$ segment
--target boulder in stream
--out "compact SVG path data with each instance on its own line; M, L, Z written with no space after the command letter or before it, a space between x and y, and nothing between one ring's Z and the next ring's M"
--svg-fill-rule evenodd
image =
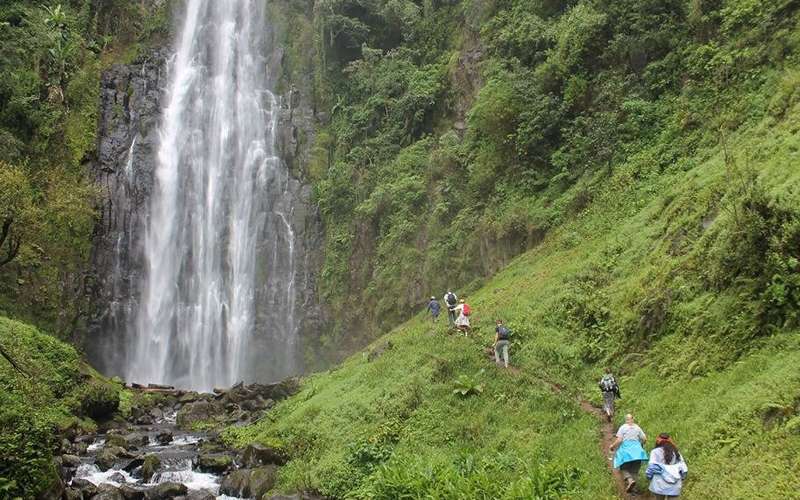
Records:
M105 471L113 467L117 460L122 457L130 457L130 454L127 453L125 449L120 447L106 444L103 448L97 455L95 459L95 463L100 470Z
M201 453L197 459L197 466L201 471L215 473L219 474L227 471L233 467L233 460L230 455L217 453Z
M81 493L83 497L88 499L94 496L98 491L96 486L92 483L86 479L78 478L72 479L71 485L73 489L78 489Z
M126 479L124 475L120 472L115 472L108 477L109 480L118 483L125 483Z
M125 500L125 499L121 491L117 487L107 484L102 484L97 489L97 494L91 498L94 500Z
M69 467L76 468L82 464L79 456L66 454L61 456L61 460L64 467Z
M112 433L106 434L106 446L113 446L122 448L128 450L131 446L126 437L120 434Z
M185 497L179 497L175 500L216 500L217 496L207 491L200 490L202 491L193 491L189 492Z
M177 424L180 428L189 429L194 423L216 419L219 415L223 413L221 406L211 402L202 400L184 405L177 414Z
M169 431L165 430L160 432L156 436L156 440L159 444L163 446L167 445L173 441L173 433Z
M222 479L220 489L220 493L230 496L234 496L248 498L260 498L275 485L277 474L277 467L272 465L251 469L241 469L233 472Z
M125 499L126 500L143 500L145 497L145 492L142 490L133 487L129 485L121 485L119 489Z
M142 467L142 477L145 482L150 482L152 477L159 469L161 465L161 461L158 455L153 454L145 455Z
M244 451L242 458L245 465L249 467L272 464L279 465L283 465L289 460L284 452L278 448L268 446L256 443L247 446Z
M179 397L178 400L179 403L184 404L194 402L202 398L199 393L193 391L189 391Z
M83 500L83 496L82 492L78 489L74 488L66 488L63 495L64 500Z
M144 499L149 500L169 500L179 496L186 495L188 491L187 487L183 484L172 482L167 482L156 485L156 486L145 491Z

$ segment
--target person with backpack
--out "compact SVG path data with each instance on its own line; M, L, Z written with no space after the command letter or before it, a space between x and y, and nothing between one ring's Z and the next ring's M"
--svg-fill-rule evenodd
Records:
M434 296L431 296L428 304L427 309L430 313L432 318L432 322L436 322L440 313L441 306Z
M455 326L467 337L470 329L470 320L471 310L470 306L466 303L464 299L461 299L455 309L455 310L458 315L455 321Z
M448 309L448 320L450 326L454 326L457 316L456 312L456 308L458 304L458 299L455 293L448 289L444 296L444 302Z
M609 368L605 368L604 374L598 384L602 393L603 401L603 410L605 413L608 421L611 422L613 418L615 409L615 399L621 398L619 387L614 377Z
M494 345L495 353L495 361L498 366L501 364L501 357L505 368L508 368L509 362L510 330L504 325L502 320L498 319L496 322L496 332Z
M646 442L646 435L638 425L634 423L634 418L632 414L626 414L625 419L625 423L618 429L615 441L609 446L609 452L616 450L613 462L613 467L620 470L625 482L626 492L631 492L635 487L642 462L648 460L648 456L643 447Z
M645 473L646 477L651 480L649 488L657 500L663 500L676 498L680 495L683 481L688 473L688 467L668 433L661 433L656 440L656 447L651 451L648 466Z

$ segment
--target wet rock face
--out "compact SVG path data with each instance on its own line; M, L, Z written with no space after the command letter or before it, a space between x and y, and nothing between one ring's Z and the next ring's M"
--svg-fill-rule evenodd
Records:
M144 54L134 64L113 66L102 75L97 157L91 167L91 174L101 192L101 200L98 207L99 219L95 227L91 267L92 284L90 288L95 309L91 316L86 347L93 364L107 374L120 375L124 353L122 341L132 318L132 305L128 298L135 296L142 267L141 243L143 236L142 218L153 187L153 176L158 140L157 132L163 88L166 82L165 68L168 49L157 49Z
M92 162L90 174L94 177L101 193L91 261L90 301L93 305L85 347L92 363L105 374L124 376L129 340L134 333L139 296L144 279L144 224L154 186L162 108L167 99L164 90L168 83L167 60L171 53L170 47L150 51L131 64L113 66L102 75L97 158ZM248 359L244 360L248 380L275 380L275 363L287 363L302 371L301 353L305 344L316 339L326 323L324 311L315 292L317 276L323 262L323 229L318 211L312 200L312 188L304 179L316 128L324 117L317 116L307 85L289 85L278 98L280 104L276 147L290 174L287 190L291 203L286 212L296 240L294 244L299 257L295 269L296 282L297 348L292 360L272 357L274 339L270 330L276 323L275 312L265 305L273 302L265 285L256 289L255 329L258 333ZM282 49L278 46L268 58L268 72L273 75L282 75ZM267 271L258 269L260 280ZM263 197L272 198L274 193L265 192ZM265 249L270 250L269 242L262 242Z

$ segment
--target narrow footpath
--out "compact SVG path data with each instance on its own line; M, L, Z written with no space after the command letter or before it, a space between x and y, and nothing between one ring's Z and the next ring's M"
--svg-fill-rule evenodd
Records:
M595 406L589 401L578 395L576 399L581 410L596 417L600 425L600 438L598 443L601 456L614 480L615 486L619 497L626 500L654 500L653 495L641 481L637 484L638 492L626 493L624 480L619 471L613 468L612 460L609 458L608 449L614 440L615 431L612 423L607 421L601 409ZM538 378L541 382L548 386L553 392L560 394L565 392L564 387L549 380ZM494 366L494 352L492 348L486 348L485 353L490 361ZM507 371L516 376L523 374L519 368L510 366Z

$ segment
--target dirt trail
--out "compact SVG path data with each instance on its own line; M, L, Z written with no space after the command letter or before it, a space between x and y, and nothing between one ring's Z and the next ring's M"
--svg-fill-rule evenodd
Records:
M600 453L609 471L614 479L616 489L619 497L626 500L654 500L653 496L641 482L637 484L638 492L629 493L625 491L625 485L623 477L618 470L614 469L608 450L614 439L614 428L612 423L608 422L601 408L596 407L587 400L577 395L577 401L582 411L595 416L600 424L600 438L598 444ZM559 394L565 392L563 386L548 380L539 378L539 380L551 388L552 391ZM488 348L484 351L490 361L494 364L494 349ZM520 369L515 367L509 366L508 371L516 376L522 373Z
M613 423L608 421L602 409L595 406L581 396L577 396L577 401L582 411L595 416L600 424L600 429L599 451L604 460L609 471L614 479L615 484L619 497L628 500L650 500L655 499L651 493L641 481L637 483L635 490L632 492L626 492L624 479L619 471L613 467L612 459L608 459L611 455L608 450L614 439L615 434ZM544 379L539 379L546 384L555 392L560 393L564 392L564 388L560 385Z

